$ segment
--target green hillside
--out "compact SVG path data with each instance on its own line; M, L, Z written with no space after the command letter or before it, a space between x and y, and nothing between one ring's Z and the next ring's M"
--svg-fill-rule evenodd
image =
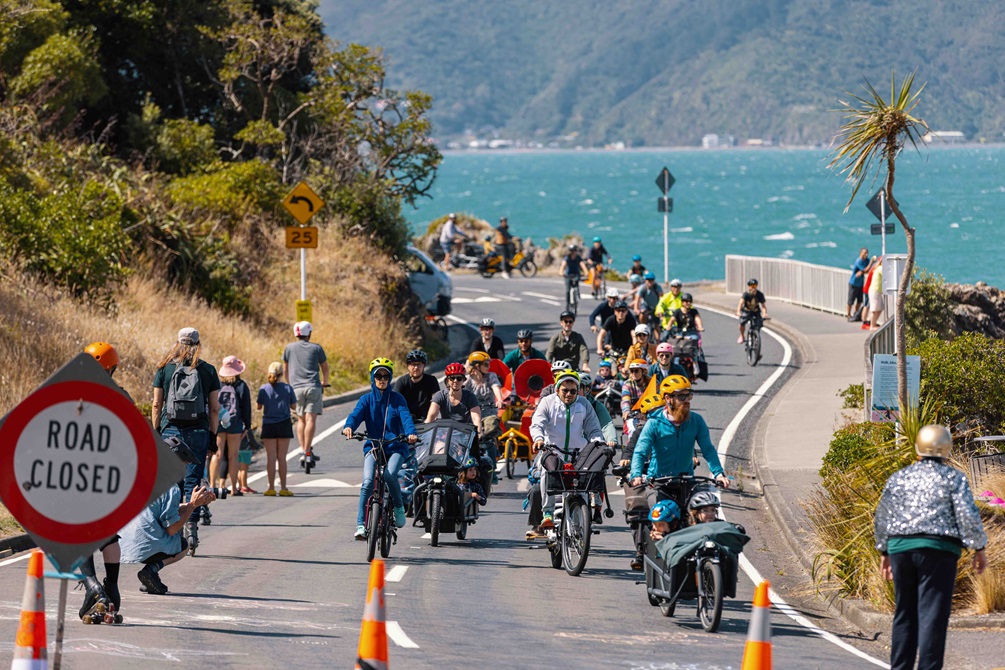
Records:
M745 138L768 138L789 144L828 143L841 119L831 111L844 90L860 92L864 76L885 91L893 68L901 75L918 68L918 82L928 82L920 115L936 130L962 130L972 140L1005 140L1005 3L976 0L664 0L646 3L629 0L583 0L561 3L518 0L496 3L441 0L420 3L401 0L322 0L319 11L332 38L382 46L390 64L388 85L422 89L434 96L433 119L438 138L456 137L469 130L480 136L545 141L576 133L575 144L598 145L621 140L632 145L697 145L705 133Z

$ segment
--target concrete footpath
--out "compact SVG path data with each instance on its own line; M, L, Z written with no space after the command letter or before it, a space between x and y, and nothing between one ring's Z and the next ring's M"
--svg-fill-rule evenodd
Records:
M850 385L863 383L864 374L864 346L868 333L844 317L769 299L768 312L771 319L766 325L786 338L794 348L794 373L772 399L754 430L753 454L758 478L768 508L795 555L809 574L818 543L803 504L816 494L815 488L820 480L818 473L834 431L850 419L860 420L859 410L842 410L843 399L836 394ZM952 617L946 660L952 655L970 662L975 667L997 668L1005 665L1005 615ZM888 637L893 615L877 612L865 602L833 597L829 605L863 631ZM696 308L704 305L734 312L740 296L717 292L715 285L693 289Z

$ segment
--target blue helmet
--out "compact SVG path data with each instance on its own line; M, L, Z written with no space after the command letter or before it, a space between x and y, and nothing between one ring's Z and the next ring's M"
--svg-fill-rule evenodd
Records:
M651 509L649 515L649 520L654 521L672 522L680 520L680 510L677 504L672 500L663 500L655 504Z
M643 280L641 275L636 274L632 274L628 277L631 284L641 284Z
M643 276L645 280L655 280L656 278L655 274L651 271L646 271Z
M635 262L641 262L642 258L640 255L637 254L632 257L632 261Z
M468 457L463 463L460 469L462 470L466 470L470 468L478 468L478 462L472 457Z
M597 236L595 236L592 241L595 243L602 242L601 237Z
M598 367L606 367L610 368L612 367L612 363L610 359L605 359L601 360Z

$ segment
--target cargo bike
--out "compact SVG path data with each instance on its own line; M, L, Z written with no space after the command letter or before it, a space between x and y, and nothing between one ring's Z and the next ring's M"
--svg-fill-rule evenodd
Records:
M458 473L465 461L470 458L477 439L477 431L473 425L449 420L438 420L418 427L415 453L418 464L418 482L413 493L413 503L415 514L413 525L421 524L430 535L430 542L433 547L439 546L441 533L455 533L458 540L466 539L468 527L477 521L479 503L458 485Z

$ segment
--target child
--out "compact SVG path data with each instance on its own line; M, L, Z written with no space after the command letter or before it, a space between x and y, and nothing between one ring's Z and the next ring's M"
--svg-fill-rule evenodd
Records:
M296 397L292 387L282 381L284 372L282 362L271 362L268 368L267 384L260 387L257 398L257 408L263 412L261 435L267 458L267 467L268 487L263 495L276 497L275 482L276 470L278 462L280 486L279 496L290 497L294 495L287 487L287 463L286 456L293 433L292 417L296 408Z
M228 464L228 473L232 487L231 495L239 496L256 492L246 486L242 486L239 480L239 458L238 453L243 439L247 431L251 429L251 392L248 386L240 377L247 366L235 356L231 355L224 358L218 373L221 385L218 398L221 408L225 408L230 419L228 425L222 428L217 435L217 449L226 449Z
M466 497L465 503L469 499L475 499L481 505L486 505L487 499L484 490L480 482L480 473L477 461L473 458L468 457L458 474L457 481L458 487L463 491L471 495Z
M613 373L613 365L611 359L605 358L600 361L598 368L597 375L594 380L593 385L593 393L595 394L617 382Z
M649 519L652 523L652 528L650 532L650 538L653 542L659 540L676 529L680 516L680 510L677 504L672 500L664 500L656 503L651 509L649 515Z
M718 510L721 504L717 495L713 492L709 490L698 490L692 494L688 504L690 520L692 525L702 523L706 523L718 520Z

